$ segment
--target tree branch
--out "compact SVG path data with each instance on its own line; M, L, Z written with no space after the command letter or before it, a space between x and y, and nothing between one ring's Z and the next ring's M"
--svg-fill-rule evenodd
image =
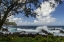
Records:
M3 18L0 23L0 28L1 30L2 26L4 23L7 17L9 12L13 9L14 5L13 3L12 5L8 7L7 11L5 13Z

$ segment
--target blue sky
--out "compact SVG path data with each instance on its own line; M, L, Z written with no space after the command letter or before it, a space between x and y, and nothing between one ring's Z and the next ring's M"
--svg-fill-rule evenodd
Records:
M45 13L46 15L45 16L47 17L42 18L41 20L40 17L35 18L31 17L27 18L22 14L19 14L12 17L14 18L13 22L14 20L18 25L64 25L64 0L63 3L59 5L53 9L50 9L52 11L48 13L50 14ZM47 5L48 2L46 2L41 4L46 5L45 4ZM44 11L45 10L46 12L45 8L43 11L43 7L42 9L41 7L42 10L40 10L44 13ZM36 9L36 11L40 11L37 9ZM51 1L51 2L55 3L52 1ZM42 21L44 19L43 23ZM39 14L38 12L36 13ZM45 7L47 8L49 7ZM42 6L43 5L41 5L41 6ZM47 18L48 17L50 18ZM20 18L21 18L21 19L20 20ZM15 20L15 19L16 19L17 20ZM50 20L47 20L48 19ZM40 20L40 21L39 22L39 20ZM19 21L21 22L18 22ZM32 24L32 23L33 23L34 24ZM48 10L48 9L47 9L47 10ZM43 14L43 15L44 15L44 14Z
M60 22L64 24L64 1L62 4L58 5L58 7L54 10L56 11L52 12L52 16L56 18L57 19L56 22Z

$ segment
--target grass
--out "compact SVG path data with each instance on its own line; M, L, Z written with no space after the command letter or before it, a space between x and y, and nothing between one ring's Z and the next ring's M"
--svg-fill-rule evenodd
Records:
M1 36L0 38L0 42L64 42L64 37L62 37L50 35L46 37L38 35L39 36L33 37L25 37L13 36L7 35L9 36Z

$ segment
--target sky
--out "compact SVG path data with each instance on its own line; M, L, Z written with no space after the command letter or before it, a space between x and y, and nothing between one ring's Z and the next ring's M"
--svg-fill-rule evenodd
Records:
M18 25L63 25L64 27L64 0L63 1L63 3L58 5L58 4L55 3L54 0L48 0L50 1L48 2L42 2L40 6L41 6L41 11L40 8L35 9L34 12L35 12L40 16L35 17L37 18L30 17L28 18L23 15L24 14L19 14L14 16L10 16L9 19L10 22L14 22ZM49 2L51 2L55 4L55 7L54 8L50 7L50 6Z

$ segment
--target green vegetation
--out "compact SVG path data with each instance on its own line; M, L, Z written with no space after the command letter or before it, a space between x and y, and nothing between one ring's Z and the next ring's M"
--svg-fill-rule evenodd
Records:
M39 36L33 37L25 37L13 36L6 36L8 37L1 36L0 38L0 42L64 42L64 37L61 37L50 35L46 37L38 35Z
M14 22L9 22L6 24L11 25L17 26L15 25L18 25Z
M3 24L8 25L12 25L16 26L17 24L14 22L9 22L9 19L6 19L5 23Z

